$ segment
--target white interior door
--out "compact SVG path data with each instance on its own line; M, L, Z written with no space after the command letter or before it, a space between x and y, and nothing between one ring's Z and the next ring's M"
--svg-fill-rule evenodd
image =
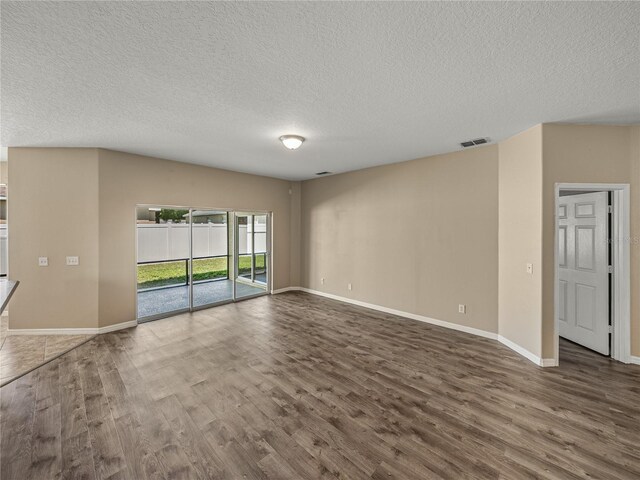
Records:
M559 250L559 283L558 287L559 303L559 328L560 336L605 355L610 354L609 328L608 196L608 192L591 193L560 197L558 216L559 228L558 232Z

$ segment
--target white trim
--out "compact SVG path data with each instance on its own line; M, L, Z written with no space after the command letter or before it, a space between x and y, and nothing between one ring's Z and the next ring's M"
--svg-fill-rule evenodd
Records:
M273 292L276 293L282 293L290 291L300 291L346 303L352 304L395 315L466 333L498 341L512 350L528 359L538 366L546 367L557 366L557 362L554 358L543 359L535 355L522 347L502 336L496 333L435 319L420 315L393 309L332 294L302 287L287 287Z
M135 327L138 325L137 320L128 321L116 324L98 328L98 334L102 334L120 330Z
M505 337L501 335L498 336L498 341L512 350L526 358L537 365L542 367L546 367L557 366L556 360L552 358L544 359L536 355L512 341Z
M559 366L558 361L554 358L543 358L542 360L541 358L541 362L540 366L545 367L557 367Z
M27 335L89 335L102 334L137 326L137 321L133 320L99 328L62 328L40 329L8 329L7 334L10 336Z
M415 320L475 335L496 340L498 337L497 333L487 331L449 322L444 321L424 316L377 305L352 299L301 287L297 289L312 294L355 305ZM289 287L293 289L295 287Z
M559 303L558 287L559 283L558 248L558 226L557 215L561 190L596 191L611 191L613 195L613 216L611 236L613 240L613 264L614 270L611 301L613 309L613 330L611 358L624 363L631 363L630 304L631 295L630 285L630 184L566 183L555 183L554 212L555 233L554 242L554 359L557 365L559 361L559 325L558 321Z
M633 364L640 365L640 357L636 356L630 356L629 359L629 363Z
M301 287L285 287L280 289L274 290L271 291L272 294L278 294L285 293L291 291L300 291L301 289Z

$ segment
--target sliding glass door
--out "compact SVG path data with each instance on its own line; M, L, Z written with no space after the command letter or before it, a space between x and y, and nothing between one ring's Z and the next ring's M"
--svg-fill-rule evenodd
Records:
M266 213L238 213L226 210L183 208L156 206L137 206L137 317L141 322L208 307L265 294L270 291L270 215Z
M233 297L233 290L229 272L231 260L229 253L229 215L227 211L205 210L192 210L192 249L193 257L192 262L193 308L209 306L230 301Z
M139 319L159 317L190 310L190 271L191 241L189 209L152 206L150 207L137 207L137 314Z
M259 295L269 290L269 244L270 234L269 215L262 213L235 213L236 262L234 287L236 298L244 298Z

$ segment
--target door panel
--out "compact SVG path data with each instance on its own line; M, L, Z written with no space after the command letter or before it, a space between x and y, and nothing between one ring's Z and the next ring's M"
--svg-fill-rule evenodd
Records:
M138 206L136 222L137 232L137 317L140 322L190 310L190 239L189 210L158 206Z
M576 260L575 269L585 270L593 272L595 268L596 255L595 246L595 226L576 226L575 244Z
M558 234L559 248L559 283L558 287L559 303L559 324L561 336L605 355L609 355L609 293L608 252L608 192L593 193L560 197L558 216L559 230Z
M595 329L596 300L597 294L596 288L592 286L576 283L575 287L576 289L576 325L593 332Z
M567 322L567 300L568 286L568 282L564 280L559 280L559 320L563 322Z
M558 259L560 267L566 267L566 256L567 234L567 227L562 225L559 229L559 238L558 236L559 244L559 259Z
M235 242L237 254L235 260L235 270L234 287L236 299L251 297L267 293L269 289L269 249L270 215L257 213L235 213Z
M193 221L192 225L193 277L193 303L192 308L201 308L231 301L233 297L233 289L229 274L229 237L228 212L212 210L193 210L192 215Z

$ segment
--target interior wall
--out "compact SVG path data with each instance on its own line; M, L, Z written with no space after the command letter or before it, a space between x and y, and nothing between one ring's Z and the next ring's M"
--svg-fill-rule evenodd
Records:
M292 196L289 192L293 182L199 166L106 150L99 150L100 182L100 303L99 311L100 327L135 320L136 284L135 208L137 204L149 204L219 208L224 209L273 211L273 288L278 289L290 286L292 268L290 254L292 243L290 232Z
M552 357L554 348L554 303L555 287L554 282L555 260L555 183L631 183L631 231L637 240L640 227L640 214L638 207L640 203L640 179L638 173L638 127L554 124L543 124L543 250L544 254L543 279L543 328L542 332L543 354L545 358ZM632 294L631 316L632 336L632 355L640 355L640 323L638 270L640 266L640 242L632 240L630 245L632 276L631 290Z
M499 329L499 334L540 358L542 352L541 341L542 324L542 190L543 172L542 149L542 126L538 125L499 144ZM526 267L529 262L533 265L533 273L529 274Z
M289 286L301 286L301 182L293 182L291 186L290 236L290 273Z
M640 126L627 127L544 124L495 145L306 181L292 182L99 149L9 148L9 167L12 179L9 213L12 222L11 277L23 282L12 302L11 328L93 328L135 319L135 204L150 204L274 211L274 290L295 285L492 332L496 332L542 358L553 356L554 234L554 183L631 183L632 355L640 356L640 152ZM66 255L80 256L78 268L64 265ZM50 267L37 267L37 256L49 256ZM456 312L459 303L467 304L467 315ZM533 275L526 274L526 263L533 263Z
M10 278L22 281L11 302L10 328L96 328L98 324L98 157L96 149L67 149L9 148L9 165L11 180L9 210L11 240L9 247ZM79 266L66 266L66 256L80 256ZM49 267L38 267L39 256L48 256Z
M302 185L302 286L315 290L495 333L498 329L498 146L491 145L453 153L306 181ZM458 313L458 304L467 304L467 314Z
M8 162L6 161L0 161L0 183L5 184L9 183L8 182Z
M299 238L291 234L292 204L300 199L293 194L299 183L99 149L11 148L9 152L12 186L10 207L11 225L10 261L12 278L22 282L11 304L10 328L94 328L135 320L136 285L135 204L150 204L273 211L273 289L291 286L291 275L299 270L298 258L290 254L299 249ZM81 258L79 267L66 267L64 261L67 255L76 255ZM37 256L49 256L50 267L37 267Z

